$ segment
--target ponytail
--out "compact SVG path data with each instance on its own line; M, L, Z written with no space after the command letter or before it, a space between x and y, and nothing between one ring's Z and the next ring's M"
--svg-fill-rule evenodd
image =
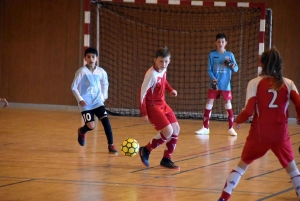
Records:
M279 52L276 48L272 48L269 50L265 51L262 55L260 60L263 66L262 73L262 75L273 77L274 79L271 84L272 89L279 90L283 85L283 73L282 75L283 62Z

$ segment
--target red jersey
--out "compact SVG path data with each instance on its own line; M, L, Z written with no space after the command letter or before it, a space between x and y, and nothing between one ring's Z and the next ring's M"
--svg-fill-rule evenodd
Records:
M166 69L162 70L164 71L159 72L152 66L153 67L149 68L145 75L144 80L141 87L140 94L140 101L139 99L140 107L140 111L142 116L146 116L147 114L147 104L155 104L164 105L165 103L165 90L169 91L167 92L171 92L174 90L169 84L167 81L166 76Z
M271 84L274 78L271 77L259 76L253 79L249 82L247 87L246 102L245 108L241 112L236 119L236 123L239 124L244 122L248 120L248 118L254 114L251 126L247 140L252 140L262 142L276 142L285 140L289 139L288 124L288 111L289 99L295 104L297 115L298 120L300 116L300 100L299 95L297 89L292 80L284 78L284 86L277 91L271 88Z

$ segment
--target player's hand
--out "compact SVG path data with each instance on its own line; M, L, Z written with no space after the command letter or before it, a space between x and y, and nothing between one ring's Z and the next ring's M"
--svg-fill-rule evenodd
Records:
M176 90L172 90L174 91L170 92L170 94L172 97L176 97L177 95L177 91Z
M145 123L149 122L148 116L147 115L142 117L141 116L142 121L147 122Z
M86 106L87 105L85 101L83 100L79 102L79 105L82 106Z
M236 124L236 128L238 131L241 127L241 124Z
M217 81L217 79L213 79L215 80L212 80L212 82L211 86L213 90L218 90Z

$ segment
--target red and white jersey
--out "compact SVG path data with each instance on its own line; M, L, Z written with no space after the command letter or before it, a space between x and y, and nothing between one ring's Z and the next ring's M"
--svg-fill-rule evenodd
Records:
M274 142L289 139L288 124L288 110L289 100L292 100L296 108L297 118L300 118L300 100L299 95L297 89L292 80L284 78L284 86L277 91L271 88L271 84L274 78L262 76L257 76L259 77L253 79L249 82L247 87L246 102L245 108L241 112L236 119L236 123L239 124L244 122L248 120L248 118L254 114L250 131L247 140L253 140L263 142Z
M166 76L166 69L162 70L164 71L159 72L152 66L153 67L149 68L145 75L144 80L141 87L140 94L140 98L139 102L140 106L140 111L142 116L146 116L147 114L147 109L146 105L150 103L153 104L165 105L165 90L169 91L167 92L172 92L173 88L171 87L167 81Z

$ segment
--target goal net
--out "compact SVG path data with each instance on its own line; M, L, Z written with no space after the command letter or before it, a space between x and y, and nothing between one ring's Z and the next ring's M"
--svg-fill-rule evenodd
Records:
M168 46L171 52L171 62L168 67L167 79L170 84L179 93L175 99L166 94L166 101L172 108L178 118L184 118L201 119L205 108L209 83L209 77L207 73L209 52L215 49L215 38L217 33L225 33L228 41L226 49L234 53L239 69L238 73L233 73L231 81L233 98L232 103L234 114L238 114L245 105L245 94L248 81L257 76L260 37L260 25L261 9L257 7L206 6L133 3L99 1L92 5L90 36L91 34L91 45L99 48L99 60L98 65L102 67L107 71L109 80L109 97L105 104L108 111L112 114L126 116L139 116L138 96L145 72L152 66L155 52L159 47ZM211 119L220 120L228 119L222 98L215 101L212 111Z

